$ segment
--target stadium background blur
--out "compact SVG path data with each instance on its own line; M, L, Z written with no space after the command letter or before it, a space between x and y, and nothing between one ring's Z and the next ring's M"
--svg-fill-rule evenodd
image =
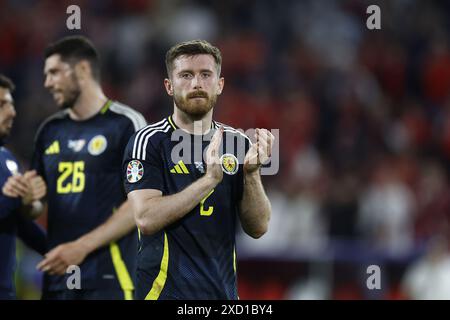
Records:
M85 34L97 45L102 58L102 82L108 96L130 105L144 114L150 123L171 113L172 105L164 90L162 81L165 76L164 53L171 45L181 40L204 38L218 46L223 54L223 74L227 83L215 111L215 119L241 129L261 127L280 130L280 172L263 178L274 208L268 234L258 241L240 234L238 250L238 276L241 299L382 299L423 298L426 292L439 292L448 299L450 266L447 248L450 210L449 160L450 156L450 3L446 1L399 0L393 1L322 0L292 1L248 0L216 1L154 1L134 0L84 1L0 0L0 70L16 82L15 100L18 113L9 146L26 168L32 152L33 136L42 120L57 109L43 86L43 51L48 43L68 34ZM35 268L40 257L19 244L18 251L17 292L20 299L38 299L41 277ZM366 28L366 7L376 3L381 7L382 29L371 31ZM72 3L81 7L81 31L66 29L66 9ZM378 265L381 271L381 290L368 290L366 283L369 265Z

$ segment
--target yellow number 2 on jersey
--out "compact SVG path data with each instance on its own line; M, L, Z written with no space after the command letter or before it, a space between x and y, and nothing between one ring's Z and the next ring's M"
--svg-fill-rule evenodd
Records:
M207 196L203 198L200 202L200 212L201 216L211 216L213 212L214 208L213 206L209 206L207 210L205 210L204 205L204 204L206 200L214 191L214 189L210 191Z

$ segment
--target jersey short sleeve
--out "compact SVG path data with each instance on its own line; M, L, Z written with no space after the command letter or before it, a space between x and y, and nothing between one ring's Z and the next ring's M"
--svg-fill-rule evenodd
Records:
M153 144L151 140L147 140L143 134L142 130L132 136L129 141L125 150L122 167L125 190L127 194L131 191L145 189L156 189L162 191L164 194L163 185L163 163L162 158L158 150Z

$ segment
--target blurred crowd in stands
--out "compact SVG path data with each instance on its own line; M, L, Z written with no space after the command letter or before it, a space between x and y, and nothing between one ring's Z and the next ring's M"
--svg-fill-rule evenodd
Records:
M273 208L269 232L261 239L255 241L240 235L238 249L240 298L269 299L349 299L450 298L450 259L448 249L450 226L450 3L446 1L399 0L393 1L337 0L271 0L189 1L107 0L99 1L1 0L0 5L0 70L16 82L15 100L18 114L9 146L26 166L32 151L34 133L43 119L57 109L43 86L43 51L47 44L64 35L81 33L90 37L99 49L102 59L102 82L109 96L129 105L143 113L150 123L172 113L172 104L163 87L165 73L164 54L171 45L179 41L200 38L208 40L221 49L223 57L222 73L225 78L225 89L215 110L215 119L241 129L261 127L280 130L280 169L277 175L263 177ZM24 298L35 298L30 288L39 285L39 275L33 270L38 257L22 248L17 294ZM66 28L66 7L75 3L81 7L81 31L71 31ZM382 30L368 30L366 9L372 3L381 7ZM380 265L382 276L382 290L367 290L367 266Z

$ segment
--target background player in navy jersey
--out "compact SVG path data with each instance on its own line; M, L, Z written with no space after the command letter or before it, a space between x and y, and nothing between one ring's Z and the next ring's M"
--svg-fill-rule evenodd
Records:
M3 75L0 75L0 186L2 186L2 192L0 195L0 299L15 299L13 279L16 253L15 239L17 235L29 246L42 254L45 254L46 244L45 231L27 217L22 215L22 211L27 212L32 212L31 208L42 206L40 199L44 197L46 193L46 187L42 177L38 176L35 171L29 171L22 175L19 170L19 166L17 161L10 151L3 147L4 140L9 136L16 113L12 96L14 85L11 80Z
M134 287L132 282L137 246L137 233L130 205L126 200L121 181L121 161L125 147L132 134L146 124L142 115L130 108L107 98L103 92L100 83L99 57L92 43L84 37L74 36L64 38L49 46L45 53L45 85L61 110L43 122L36 135L32 167L44 176L48 189L48 243L50 250L38 265L39 269L45 272L43 299L132 299ZM81 289L68 290L66 269L71 265L79 265L81 269Z
M126 150L123 163L125 185L141 235L136 278L136 298L145 299L237 299L235 248L235 228L238 216L245 232L255 238L261 237L267 230L272 208L262 186L259 168L270 156L274 137L266 129L257 129L255 136L257 143L252 144L247 137L235 129L212 120L214 105L224 86L224 79L220 77L221 61L220 50L205 41L197 40L179 44L171 48L166 55L167 78L164 82L167 93L174 98L174 110L173 115L139 131L131 138ZM182 151L193 155L197 143L201 143L201 151L207 150L204 161L201 156L199 161L185 161L172 158L172 151L179 142L171 139L172 134L180 130L184 131L192 147ZM201 139L193 133L197 124L200 128ZM243 146L244 152L239 152L239 145ZM227 149L228 144L235 147Z

